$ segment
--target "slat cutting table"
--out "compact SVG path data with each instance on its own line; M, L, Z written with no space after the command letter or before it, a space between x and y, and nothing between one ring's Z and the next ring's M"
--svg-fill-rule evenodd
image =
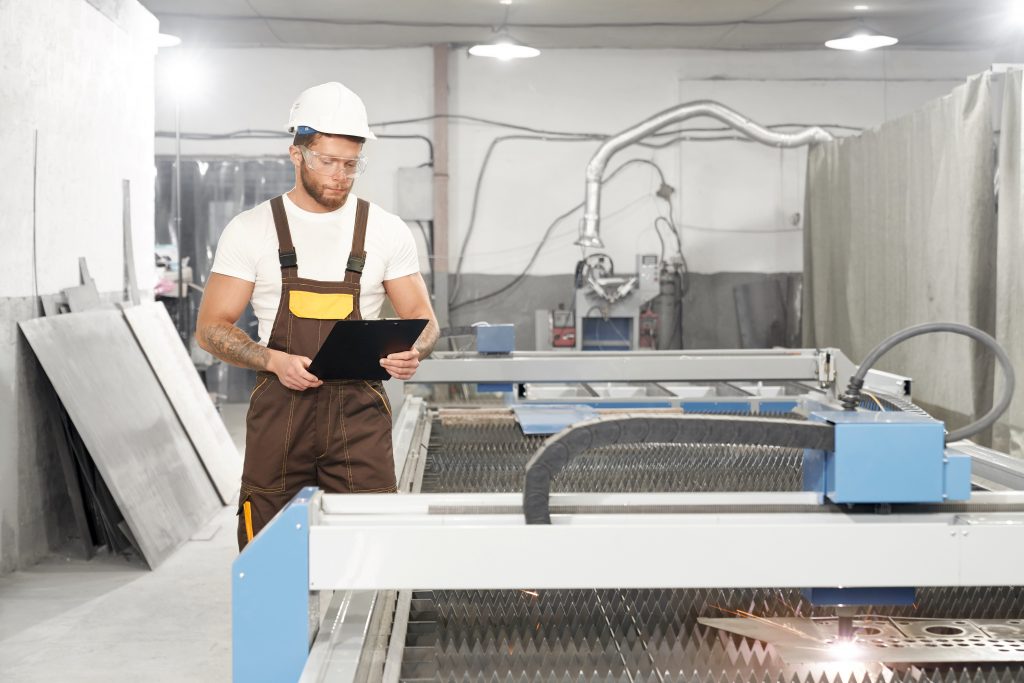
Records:
M551 479L550 524L526 524L523 492L527 466L551 439L523 434L512 408L484 398L459 401L408 398L394 427L401 496L346 496L306 490L254 540L233 566L235 680L302 681L847 681L1024 681L1024 494L1018 490L1024 471L1013 458L970 444L952 444L943 458L967 458L976 477L968 500L849 504L828 499L825 472L814 472L815 450L768 444L657 442L596 444L564 464ZM682 383L694 390L668 397L670 409L649 407L666 398L658 392L623 402L622 392L581 392L605 420L631 416L739 415L785 420L808 419L834 401L829 365L848 363L836 350L787 352L782 372L769 354L749 354L740 370L662 369L659 378L619 379L623 387ZM921 415L908 400L909 380L877 372L866 385L874 398L863 412ZM840 589L852 599L875 596L852 617L856 636L847 643L835 637L840 609L811 589ZM446 380L520 383L512 358L492 364L445 375ZM581 372L594 358L560 355L550 378ZM723 391L687 398L716 382L751 392L745 396ZM891 590L916 590L908 606L887 595ZM530 404L529 392L517 390L520 404Z

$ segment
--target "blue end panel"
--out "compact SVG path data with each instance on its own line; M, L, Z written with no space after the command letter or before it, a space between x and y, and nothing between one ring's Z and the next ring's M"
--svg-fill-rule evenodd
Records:
M953 450L945 450L946 459L944 472L945 478L945 491L948 500L968 500L971 495L971 457Z
M803 596L812 604L818 606L855 606L878 605L913 605L916 598L916 588L892 587L889 588L818 588L802 589Z
M477 352L488 354L505 354L512 353L515 348L515 327L511 324L498 324L494 325L481 325L475 326Z
M819 504L824 502L826 477L826 451L805 449L803 460L803 490L813 492L819 494Z
M826 494L834 503L905 503L940 502L944 500L944 427L942 423L927 417L897 412L847 411L814 412L811 417L835 424L835 451L826 454Z
M475 390L479 393L509 393L514 391L514 385L510 383L478 383Z
M232 565L232 640L233 680L237 683L293 683L300 678L308 657L310 642L309 546L310 502L317 489L310 487L302 490L247 546Z

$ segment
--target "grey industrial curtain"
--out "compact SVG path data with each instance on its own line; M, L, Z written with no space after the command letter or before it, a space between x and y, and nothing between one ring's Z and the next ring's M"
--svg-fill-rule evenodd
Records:
M930 321L961 321L995 334L997 237L991 77L984 73L913 113L862 134L816 146L809 152L805 234L805 286L803 326L805 346L838 346L857 363L883 338L907 326ZM963 337L942 334L914 339L890 352L877 367L913 377L915 401L955 427L988 410L993 401L993 371L992 357ZM1016 240L1020 240L1019 223L1015 218Z
M1015 70L1005 76L999 144L998 183L999 187L998 206L997 256L995 274L995 334L997 339L1009 353L1017 373L1019 387L1008 412L993 430L993 447L1024 457L1024 381L1024 268L1022 264L1024 253L1024 179L1022 172L1024 149L1024 133L1021 120L1024 107L1023 71ZM1002 385L997 382L996 390L1000 392Z

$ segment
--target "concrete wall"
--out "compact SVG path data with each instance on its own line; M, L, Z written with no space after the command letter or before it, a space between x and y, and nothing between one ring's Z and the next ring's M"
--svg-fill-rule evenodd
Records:
M503 63L452 51L450 74L450 113L492 119L548 131L611 134L680 102L714 98L763 124L836 124L841 135L906 113L992 64L993 54L974 51L925 52L899 50L857 54L822 51L745 53L689 50L546 50L538 59ZM770 280L773 274L801 272L805 151L782 151L742 141L677 143L659 151L634 146L614 157L609 169L632 157L656 161L675 190L672 216L683 228L683 247L692 272L705 275L685 308L686 337L701 345L728 346L736 336L735 312L719 310L731 299L735 283ZM244 129L282 129L290 102L301 88L335 78L362 94L374 123L421 117L431 114L432 64L430 50L211 50L191 55L182 48L158 57L158 130L175 129L169 75L175 61L190 62L201 92L182 105L181 129L219 134ZM514 139L497 143L479 188L479 202L474 220L472 207L485 154L496 137L528 133L453 118L450 126L452 270L472 224L459 299L490 291L523 268L554 218L583 200L584 168L599 143L548 135L548 140ZM669 208L652 194L660 182L653 168L638 164L605 185L602 233L619 270L632 271L636 252L659 252L653 221ZM533 310L569 298L550 283L571 273L581 251L573 244L580 215L578 211L557 226L523 285L505 300L459 309L452 317L453 325L501 315L525 327L519 336L526 349L532 345ZM396 206L395 169L424 163L424 146L418 142L384 139L367 145L370 164L356 191L391 209ZM185 141L184 154L283 154L286 139ZM429 122L375 127L379 134L430 134ZM716 127L718 123L707 119L688 122L685 127ZM421 263L429 270L419 231L413 230L421 244ZM157 150L171 152L171 141L159 140Z
M0 106L5 124L0 128L0 162L8 171L0 188L0 234L4 243L0 253L0 573L27 566L64 542L67 529L64 484L53 448L54 420L51 390L16 324L41 314L36 294L51 294L79 283L77 258L87 257L91 273L102 293L123 290L122 178L132 181L132 223L139 288L151 291L153 283L153 65L157 21L134 0L39 0L38 2L0 2Z

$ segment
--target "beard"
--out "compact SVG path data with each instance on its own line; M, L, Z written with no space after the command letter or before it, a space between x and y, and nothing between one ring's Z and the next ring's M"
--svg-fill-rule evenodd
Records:
M331 211L335 210L343 206L351 190L351 183L346 187L344 182L341 186L341 191L327 195L325 190L329 183L332 187L335 181L322 182L303 165L300 169L300 179L305 190L317 203Z

